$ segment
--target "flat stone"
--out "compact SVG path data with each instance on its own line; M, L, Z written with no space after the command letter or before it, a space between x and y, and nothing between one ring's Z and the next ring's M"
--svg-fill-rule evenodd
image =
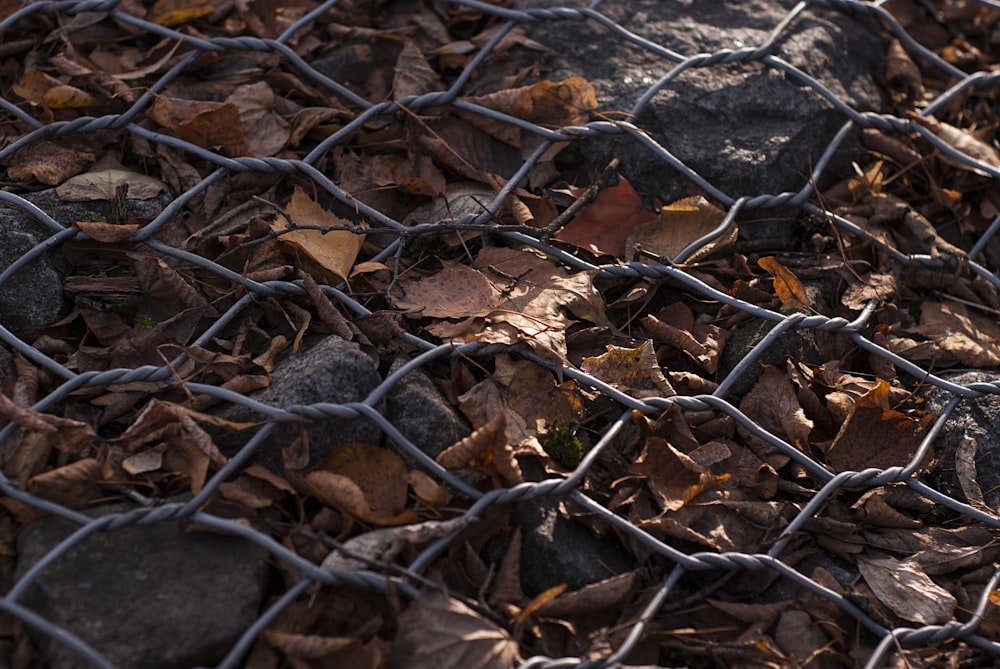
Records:
M279 408L305 404L328 403L338 404L362 401L382 380L374 364L356 345L332 334L310 348L288 356L276 365L269 388L248 395L254 400ZM257 451L257 461L278 474L284 470L282 451L298 436L300 427L305 424L310 450L309 466L319 464L338 445L357 442L380 445L383 435L378 426L367 418L336 418L304 423L290 422L277 427L266 442ZM253 430L218 435L216 442L223 453L231 457L251 438ZM230 421L249 422L263 420L261 415L241 405L232 405L214 412ZM383 400L375 407L382 413L386 407Z
M555 586L565 584L568 590L576 590L585 586L631 570L634 566L634 559L614 540L599 537L582 524L560 513L558 500L546 499L531 499L515 504L510 521L522 530L522 543L520 573L522 589L527 596L533 597Z
M28 588L21 602L53 623L73 632L120 669L179 669L217 664L258 616L268 580L267 552L243 538L184 531L185 521L165 521L159 523L94 533L62 555ZM61 518L50 517L28 524L18 536L16 579L20 579L28 569L77 529L76 524ZM34 636L50 667L64 669L91 667L89 662L41 633ZM87 514L96 516L132 510L128 505L120 504L99 508Z
M580 74L595 86L601 111L621 120L629 120L720 190L733 198L801 190L813 166L848 117L812 89L771 66L758 62L690 68L665 86L634 119L627 114L650 87L675 67L674 62L627 41L624 37L589 21L547 21L525 26L529 36L555 51L547 77L556 81ZM795 4L794 0L758 0L742 3L692 2L663 3L655 0L602 3L597 10L628 30L684 56L760 46ZM881 111L884 100L871 75L884 53L879 39L853 18L832 10L809 7L783 33L772 53L811 75L832 91L839 99L860 111ZM642 195L670 201L687 194L684 178L637 141L624 135L573 142L557 159L557 166L568 172L593 172L615 155L622 160L621 171ZM536 0L522 4L526 7L565 5L561 0Z
M453 444L469 435L471 431L468 421L451 405L426 373L418 369L407 374L393 387L387 398L387 417L403 435L422 451L433 458ZM390 375L409 361L401 356L395 360L389 370Z
M956 471L956 452L964 440L974 440L977 481L987 504L995 510L999 508L1000 500L1000 396L992 394L975 399L964 399L952 412L934 444L934 452L939 464L931 474L931 481L938 490L962 501L968 501L959 483ZM994 372L968 371L964 372L935 372L942 378L958 385L968 385L974 383L995 383L1000 377ZM931 385L924 393L927 400L926 410L938 417L954 395Z

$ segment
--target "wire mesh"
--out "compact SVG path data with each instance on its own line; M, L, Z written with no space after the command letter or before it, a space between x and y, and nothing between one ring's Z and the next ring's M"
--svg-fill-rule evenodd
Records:
M958 501L921 482L915 475L960 400L1000 393L1000 382L956 385L872 341L870 325L879 301L873 299L855 320L800 313L786 314L760 307L711 287L682 264L726 231L738 216L791 205L833 221L845 235L868 239L904 267L946 268L948 263L930 253L902 254L850 221L824 209L814 189L830 159L853 128L872 128L898 133L917 133L951 159L970 165L997 179L1000 169L961 153L915 120L856 110L815 80L772 54L773 42L794 29L796 17L810 4L877 19L909 49L958 82L921 112L928 117L965 91L995 89L997 74L961 72L916 42L879 3L833 0L800 3L776 26L768 43L685 58L633 34L600 13L600 8L507 8L473 0L452 0L452 7L472 9L505 22L447 90L388 102L370 101L303 61L288 45L313 22L337 6L339 0L329 0L290 24L277 39L205 37L140 19L120 7L119 0L30 1L0 21L0 30L12 34L39 15L58 15L68 19L88 13L189 48L190 52L119 114L45 122L5 98L0 103L6 118L34 129L0 150L0 161L41 140L96 133L126 133L155 145L162 144L205 161L217 169L170 202L157 217L124 242L163 257L172 257L241 287L244 295L193 341L205 346L257 300L306 295L302 281L255 281L203 257L155 239L165 224L217 182L242 173L297 174L368 220L371 232L386 231L392 240L373 261L391 263L405 241L447 230L487 230L497 238L532 247L569 268L594 272L601 277L644 277L657 281L669 280L702 299L717 301L777 325L709 395L636 398L574 367L563 366L560 373L616 402L622 412L568 477L531 482L483 493L438 465L402 434L376 407L406 373L442 359L484 357L511 351L552 369L554 364L524 345L438 344L410 333L396 336L422 353L386 379L363 402L279 407L264 406L235 391L207 384L186 383L187 391L246 406L270 419L365 417L437 478L474 501L464 515L478 519L492 506L543 496L569 500L648 551L670 571L631 624L625 641L601 658L528 658L521 667L605 667L626 660L683 580L705 570L746 571L769 570L835 604L880 640L866 666L879 666L899 647L930 646L959 641L1000 656L1000 642L980 634L980 623L1000 577L998 570L983 590L975 611L945 624L889 629L859 608L844 593L828 589L780 560L791 539L839 492L899 482L964 517L1000 528L995 512ZM590 22L674 64L668 76L637 92L629 117L637 117L654 96L687 69L755 61L779 69L834 105L843 115L845 125L817 162L809 183L799 191L734 198L721 191L664 149L660 139L627 122L594 121L578 127L547 128L462 100L463 90L502 39L515 27L542 22L561 23L570 31L577 22ZM636 412L655 416L674 404L685 410L712 410L727 415L749 433L803 466L815 479L824 482L764 554L682 551L588 497L581 487L586 474ZM837 473L754 422L724 398L732 384L785 332L804 329L840 333L859 347L954 396L910 460L889 468ZM507 230L494 222L506 199L552 145L594 136L628 134L680 176L697 184L729 210L719 228L682 251L671 263L639 262L597 265L524 232ZM445 106L519 127L542 142L479 214L409 226L355 199L316 165L373 118L396 116L403 107L415 112ZM353 110L350 121L324 139L301 160L267 157L230 157L140 125L140 118L162 91L201 56L232 51L274 55L281 64ZM225 482L250 460L276 426L270 421L187 502L161 505L96 519L26 492L7 478L0 478L0 490L11 499L76 523L80 528L34 566L0 599L0 609L33 630L58 640L98 667L112 666L93 647L23 605L22 596L50 565L90 535L124 527L189 519L217 531L247 538L302 576L256 619L217 667L239 666L257 636L312 584L345 585L413 597L424 583L417 575L452 544L459 530L430 544L402 572L388 575L374 570L323 569L256 529L204 512L204 506ZM81 389L109 388L137 382L174 384L183 355L167 363L76 373L7 330L0 319L0 337L4 345L61 381L31 409L44 412ZM25 270L33 260L71 240L88 240L86 232L66 227L20 196L0 191L4 203L43 223L51 235L0 274L0 286ZM969 271L1000 288L996 270L977 261L1000 225L1000 217L969 252ZM342 285L321 287L324 293L351 313L363 316L371 312ZM0 433L0 444L11 438L19 427L11 422Z

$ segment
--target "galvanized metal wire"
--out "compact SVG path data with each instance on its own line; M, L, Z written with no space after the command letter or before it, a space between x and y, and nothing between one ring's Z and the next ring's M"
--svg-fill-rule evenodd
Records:
M406 373L448 356L483 357L510 350L549 368L554 365L525 346L443 345L408 334L401 338L423 352L389 377L360 402L271 407L224 388L188 382L187 389L251 409L262 418L367 418L427 471L473 501L465 516L477 519L492 505L549 496L566 498L648 549L671 568L617 651L601 659L530 657L520 666L535 669L607 667L626 658L687 574L706 570L770 570L831 602L881 640L866 666L880 667L897 646L932 646L959 640L1000 657L1000 642L979 635L979 623L1000 578L996 571L967 622L888 629L843 597L782 562L781 554L790 541L838 490L900 483L965 517L1000 528L998 516L952 498L915 479L915 472L960 401L1000 393L1000 382L957 385L881 347L865 336L878 303L874 299L854 321L820 315L786 314L756 306L712 288L679 265L726 232L742 212L792 206L827 217L847 235L868 239L902 266L944 267L944 262L928 254L904 255L819 205L814 188L841 143L857 127L920 134L943 153L1000 179L1000 170L961 153L913 120L855 109L822 84L774 54L776 41L795 29L795 19L810 5L876 18L909 49L958 82L921 112L929 115L967 89L997 89L1000 73L963 73L914 40L878 2L823 0L799 3L760 45L686 57L627 30L601 13L598 1L588 8L503 8L475 0L452 0L453 4L476 9L506 22L447 90L390 102L370 101L313 68L287 46L290 40L339 2L329 0L294 23L278 39L197 37L138 18L119 9L117 0L30 1L0 23L0 30L16 30L34 15L100 13L136 30L180 42L194 49L121 113L45 124L11 101L0 98L0 113L34 129L0 151L0 162L36 142L73 133L120 132L177 149L216 166L215 171L175 199L162 213L127 240L240 285L246 293L193 342L205 345L261 298L306 295L301 281L254 281L201 256L155 240L154 235L192 199L220 180L244 172L297 174L367 218L373 227L399 236L376 259L393 259L403 240L444 230L488 227L495 236L537 249L567 267L608 276L668 279L706 300L714 300L777 324L710 395L640 399L570 366L560 373L619 403L621 411L569 478L528 483L484 493L453 475L416 447L376 407ZM799 192L763 193L736 198L718 188L665 149L661 139L628 122L597 121L551 130L461 99L465 86L504 36L517 26L555 21L572 31L577 23L590 22L674 66L649 88L638 89L629 118L635 118L657 94L688 69L754 61L776 69L833 105L843 115L844 125L816 163L810 180ZM673 404L683 409L719 411L805 468L822 486L765 553L684 553L583 494L580 482L636 411L655 416ZM889 468L837 473L763 428L723 398L734 383L784 333L795 328L832 331L953 397L910 460ZM528 235L499 227L493 219L507 196L554 143L608 135L629 135L676 174L695 183L729 209L719 228L689 246L668 264L633 263L596 265ZM397 113L401 106L416 111L431 107L450 107L506 123L536 135L542 142L480 214L407 226L354 198L315 165L371 118ZM236 51L278 54L288 68L358 111L354 119L315 147L302 160L224 156L136 123L163 90L202 54ZM29 570L0 600L0 610L74 650L97 667L112 667L108 660L76 636L24 606L21 598L49 566L90 535L119 528L187 519L251 541L303 575L248 628L218 667L236 667L261 631L312 584L343 585L417 596L417 574L450 547L454 534L433 542L399 575L320 568L259 531L201 510L222 484L246 465L276 425L268 422L189 502L163 505L96 519L30 494L0 475L0 493L76 524L78 529ZM61 381L31 409L44 412L82 388L109 388L138 381L179 382L173 372L185 359L183 355L166 364L75 373L6 329L0 313L0 341ZM71 240L88 240L86 232L61 225L43 210L18 195L0 191L0 200L43 224L51 235L0 274L0 286L26 270L33 260ZM969 251L971 272L999 288L998 268L980 265L980 253L1000 228L1000 216ZM358 316L371 313L339 286L323 286L324 293ZM0 444L11 438L18 427L12 423L0 431Z

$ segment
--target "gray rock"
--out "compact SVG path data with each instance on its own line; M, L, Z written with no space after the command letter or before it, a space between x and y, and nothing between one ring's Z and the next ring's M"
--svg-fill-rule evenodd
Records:
M66 261L58 250L52 250L36 259L0 286L0 324L23 338L31 337L67 313L69 305L63 294L63 276L68 269ZM0 206L0 273L37 245L52 235L52 231L19 209ZM22 196L61 224L67 226L94 213L105 218L111 208L108 201L66 202L56 196L54 188ZM170 195L164 194L157 198L146 200L128 200L128 213L140 219L148 220L156 217L172 199Z
M663 88L633 121L675 156L731 197L797 191L806 184L811 169L847 117L808 87L775 68L758 62L691 68ZM632 32L684 56L760 46L796 2L792 0L759 0L743 3L695 2L661 2L657 0L633 0L603 3L598 10ZM675 63L631 43L591 21L555 21L527 26L529 36L556 51L548 78L559 81L573 75L583 75L596 87L602 112L629 112L647 89L675 67ZM841 100L861 111L883 110L884 101L870 74L883 55L879 39L852 18L834 11L810 7L784 31L773 54L807 72L832 90ZM684 195L683 178L636 141L619 134L615 138L574 141L556 162L563 169L574 167L592 171L614 155L622 159L622 171L640 193L671 200ZM564 5L563 0L531 0L524 7Z
M613 539L600 538L580 523L561 514L558 500L546 499L530 499L515 505L511 515L511 523L522 530L521 571L521 584L525 595L532 597L560 584L566 584L568 590L576 590L585 586L631 570L635 566L633 558Z
M763 371L762 365L778 365L786 358L790 358L794 361L817 365L825 362L816 342L815 332L808 329L792 329L783 333L763 351L754 364L749 367L731 386L728 393L731 397L741 398L753 388ZM772 321L755 318L735 328L731 338L727 343L719 363L718 378L721 382L778 323Z
M995 510L1000 503L1000 395L990 394L973 400L965 399L954 409L934 445L934 452L939 464L930 476L937 489L962 501L968 501L960 485L956 472L956 451L964 440L973 439L976 445L975 458L977 481L987 504ZM974 383L993 383L1000 380L1000 376L995 372L967 371L958 373L950 372L936 373L942 378L958 385L968 385ZM953 398L952 394L933 386L925 392L927 403L926 410L937 416Z
M22 602L53 623L67 629L92 646L120 669L176 669L217 664L258 616L268 579L267 552L242 538L205 533L186 533L180 521L163 522L92 534L58 559L27 589ZM17 579L78 527L65 519L50 517L29 524L18 537ZM90 667L89 662L40 633L35 638L50 667L61 669ZM111 505L92 512L94 516L129 511L128 505Z
M249 396L256 401L280 408L301 404L357 402L362 400L382 381L376 367L357 345L332 334L307 350L289 356L278 363L273 372L271 386ZM309 466L319 464L337 445L358 442L379 445L382 440L382 431L368 418L332 418L305 424L310 448ZM283 472L282 451L298 436L300 423L290 422L275 429L268 441L257 450L257 461L277 473ZM249 440L251 431L221 435L215 440L224 454L231 456ZM257 413L240 405L232 405L215 413L229 420L240 422L260 421L262 417ZM376 406L380 413L384 411L384 401Z
M469 423L447 400L423 370L415 370L402 378L391 390L387 398L387 418L406 437L423 452L433 458L449 446L471 434ZM388 374L393 373L409 361L401 356L393 362Z

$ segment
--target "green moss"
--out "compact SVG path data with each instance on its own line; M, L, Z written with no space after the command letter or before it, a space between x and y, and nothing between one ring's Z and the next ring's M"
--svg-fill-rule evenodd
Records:
M413 240L406 248L412 257L417 257L428 256L437 257L447 252L448 246L444 241L440 235L428 235Z
M83 222L106 222L105 217L97 212L93 211L87 211L79 218Z
M140 313L135 315L134 322L134 326L149 329L154 328L157 324L155 319L150 314Z
M583 456L583 448L582 444L575 434L573 429L576 425L576 421L571 421L569 425L564 424L560 419L546 422L543 431L539 432L538 437L540 444L547 454L564 467L573 469L579 465Z

